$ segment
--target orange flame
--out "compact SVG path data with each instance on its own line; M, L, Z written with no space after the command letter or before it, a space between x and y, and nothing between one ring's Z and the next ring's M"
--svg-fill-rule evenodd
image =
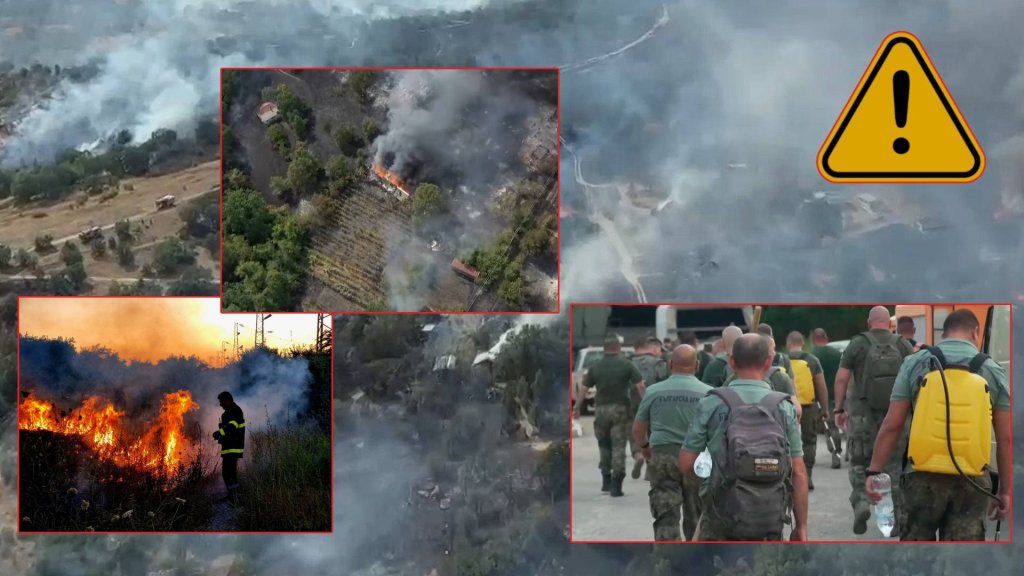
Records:
M78 436L101 457L123 466L142 467L157 472L172 473L180 467L183 454L191 449L183 432L185 413L199 408L187 390L168 393L163 399L159 416L149 424L142 437L133 440L121 420L127 413L118 410L109 402L95 396L87 398L80 407L67 414L59 413L53 404L42 401L30 394L22 401L19 411L19 427L24 430L41 430Z
M372 168L375 175L408 195L411 195L410 186L396 174L388 170L382 165L378 163L373 163Z

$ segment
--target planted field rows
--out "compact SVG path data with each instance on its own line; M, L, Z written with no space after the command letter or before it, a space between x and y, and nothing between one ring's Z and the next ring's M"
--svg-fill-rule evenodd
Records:
M347 299L365 307L384 298L386 289L383 278L383 273L390 251L405 243L412 233L407 204L381 194L377 194L368 187L362 187L340 199L330 200L330 211L323 224L314 231L310 256L310 274Z

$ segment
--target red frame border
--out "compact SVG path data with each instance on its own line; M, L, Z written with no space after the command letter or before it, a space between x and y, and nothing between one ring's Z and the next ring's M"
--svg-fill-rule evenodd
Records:
M1011 480L1011 507L1006 519L1008 539L1004 541L962 541L952 542L932 541L866 540L809 540L804 542L776 541L689 541L682 540L670 541L638 540L573 540L572 455L573 438L572 429L572 417L570 412L568 433L569 437L569 543L579 545L608 544L653 544L722 545L745 544L769 545L790 544L800 545L809 544L885 544L889 545L916 544L930 545L941 544L968 544L1013 545L1013 492ZM801 303L784 302L778 303L746 303L668 302L646 303L624 302L587 302L585 303L570 303L569 308L569 406L572 411L572 371L573 367L572 324L573 308L591 306L642 307L655 307L663 305L688 306L853 306L896 305L896 303L855 302ZM902 302L898 305L936 305L967 304L997 306L1008 306L1010 314L1010 332L1011 382L1010 391L1012 408L1013 311L1013 304L1005 302ZM1011 430L1013 426L1013 410L1010 410ZM1011 479L1013 464L1013 452L1011 448Z
M530 312L518 311L336 311L319 311L330 315L387 314L443 314L447 315L468 314L521 314L560 315L561 293L562 284L560 272L561 264L561 150L561 68L557 67L319 67L232 67L220 67L218 100L220 140L219 149L220 173L220 219L219 224L220 246L220 299L223 297L224 274L223 261L223 208L224 188L223 129L224 125L223 102L223 71L228 70L252 71L298 70L305 71L355 71L360 70L383 71L435 70L490 71L554 71L557 79L556 142L558 173L556 180L557 196L556 215L557 219L558 250L556 280L558 284L555 310ZM246 314L259 312L274 313L287 313L270 310L263 311L235 312L224 311L221 299L221 314Z
M16 455L17 476L16 493L17 502L16 535L73 535L136 534L155 535L178 534L199 534L204 535L227 534L253 534L264 535L275 534L290 535L313 534L333 534L335 517L334 511L335 469L334 435L335 427L334 416L335 372L334 367L335 339L333 317L331 317L330 401L331 428L330 432L331 454L331 475L330 480L331 522L330 529L326 531L293 531L281 532L259 531L110 531L94 532L56 531L23 531L21 527L20 500L20 427L16 427ZM21 312L21 300L26 299L112 299L116 300L137 299L214 299L219 297L175 296L143 296L131 297L92 295L71 296L18 295L18 313L16 327L16 397L19 401L15 407L15 420L17 424L21 396L20 389L20 343L22 335L20 330ZM317 312L287 312L279 314L307 315L316 316Z

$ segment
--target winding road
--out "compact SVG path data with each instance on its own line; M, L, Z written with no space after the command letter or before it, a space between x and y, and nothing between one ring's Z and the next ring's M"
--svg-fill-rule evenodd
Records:
M601 229L603 235L615 248L620 260L620 272L635 291L638 303L646 303L647 299L644 289L635 270L633 256L620 235L614 222L605 216L596 208L591 195L592 189L599 188L612 188L616 186L610 183L596 184L589 182L583 177L580 158L572 147L564 139L560 137L561 146L570 153L574 162L574 173L575 181L584 189L589 209L588 218Z

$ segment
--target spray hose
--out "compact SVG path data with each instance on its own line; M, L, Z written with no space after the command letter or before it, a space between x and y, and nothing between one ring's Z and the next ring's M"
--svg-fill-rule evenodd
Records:
M948 386L945 375L944 368L937 358L932 356L938 366L939 371L943 386L945 399L946 431L946 442L949 455L954 466L962 479L969 483L973 488L989 497L997 502L1002 506L1002 501L994 494L981 486L963 472L958 463L953 451L951 436L951 417L950 400Z

